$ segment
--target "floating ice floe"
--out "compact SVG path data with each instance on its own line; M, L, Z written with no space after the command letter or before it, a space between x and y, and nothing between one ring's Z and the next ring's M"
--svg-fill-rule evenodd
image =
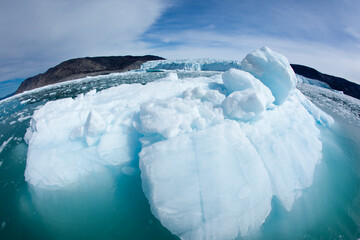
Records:
M5 141L0 145L0 153L3 151L6 146L13 138L13 136L11 137Z
M242 63L242 70L233 69L211 78L204 77L179 79L173 71L164 79L143 85L139 84L123 85L99 92L90 92L75 99L70 98L49 102L35 112L25 137L29 146L25 175L26 181L34 187L43 189L64 188L82 184L88 178L95 178L99 172L103 173L114 167L120 167L125 175L134 175L138 170L126 165L139 157L141 177L144 193L148 200L153 214L168 230L184 239L230 239L255 233L264 222L271 210L271 199L276 196L287 210L291 209L294 202L302 194L302 190L312 184L315 168L322 158L322 146L318 124L331 125L333 120L309 101L295 88L296 77L285 57L265 47L247 56Z

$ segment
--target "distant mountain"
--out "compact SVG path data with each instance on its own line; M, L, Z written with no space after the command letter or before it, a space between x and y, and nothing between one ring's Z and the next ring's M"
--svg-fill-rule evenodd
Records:
M71 59L63 62L56 66L49 69L44 73L25 79L21 84L15 93L16 94L33 89L48 85L84 77L107 74L115 72L123 72L140 68L141 65L145 62L153 60L163 60L165 59L157 56L147 55L145 56L120 56L98 57L91 57Z
M306 66L295 64L291 64L291 66L296 74L312 79L315 79L325 83L329 85L332 89L340 91L342 91L344 94L349 95L355 98L360 99L360 85L354 83L342 78L324 74L312 68Z

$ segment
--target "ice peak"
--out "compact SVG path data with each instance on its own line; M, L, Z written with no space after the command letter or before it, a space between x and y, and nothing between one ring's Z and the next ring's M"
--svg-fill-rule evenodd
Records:
M271 91L275 98L275 104L279 105L283 103L289 95L291 90L296 87L296 76L288 61L284 56L273 51L267 47L263 47L263 48L256 50L245 57L241 64L243 70L249 72L257 78L267 86Z

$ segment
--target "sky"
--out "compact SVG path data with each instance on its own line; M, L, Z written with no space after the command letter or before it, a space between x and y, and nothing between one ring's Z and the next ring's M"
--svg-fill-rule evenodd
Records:
M67 59L90 56L129 55L141 55L152 54L170 59L187 58L212 58L241 60L250 52L263 46L267 46L287 57L291 63L296 63L313 67L322 72L360 83L360 0L301 0L266 0L105 0L20 0L14 1L0 0L0 82L23 79L41 73Z

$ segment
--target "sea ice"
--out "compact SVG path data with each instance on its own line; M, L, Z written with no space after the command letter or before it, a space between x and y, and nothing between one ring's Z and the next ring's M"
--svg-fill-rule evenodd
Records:
M0 147L0 154L6 146L13 138L13 136L11 137L2 143Z
M128 165L135 159L139 159L143 189L153 213L167 229L184 239L230 239L251 234L259 229L271 211L271 201L275 196L288 211L305 188L309 187L312 183L315 168L322 158L322 145L317 122L328 126L332 124L333 119L313 105L294 87L296 82L295 76L285 57L265 47L247 56L242 63L243 70L231 69L214 77L180 78L175 72L170 72L166 78L144 85L139 84L123 85L98 92L92 91L73 99L69 98L47 103L34 113L25 137L29 146L25 175L26 181L34 187L47 189L71 187L97 175L104 176L111 167L120 167L121 171L108 171L127 175L136 176L139 170ZM221 67L217 61L214 66Z

